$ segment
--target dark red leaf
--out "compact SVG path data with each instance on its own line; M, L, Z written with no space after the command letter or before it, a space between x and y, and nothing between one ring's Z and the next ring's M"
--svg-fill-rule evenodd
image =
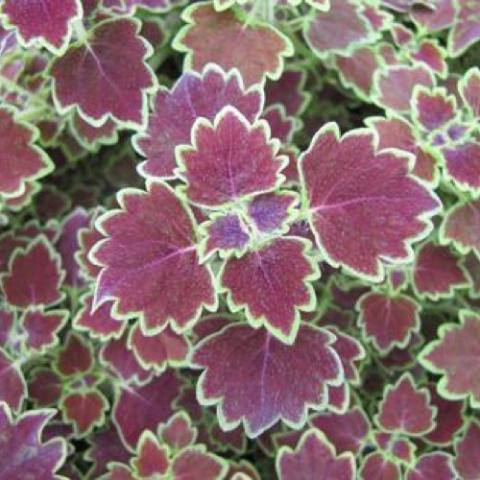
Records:
M221 428L232 431L242 420L248 437L256 437L273 425L280 419L292 427L299 428L305 424L308 408L319 410L325 408L327 387L341 384L342 370L339 357L331 346L334 340L333 335L321 329L307 325L301 326L294 345L288 346L273 337L264 329L253 329L243 324L234 324L225 328L220 332L204 339L196 348L192 358L195 368L207 369L200 377L197 390L200 403L207 405L216 405ZM310 372L309 376L303 375L306 371Z
M146 105L146 93L154 87L155 81L152 72L144 61L152 52L148 45L138 34L140 23L130 18L106 20L98 24L85 40L71 46L63 56L54 61L52 68L52 75L54 80L53 89L57 105L60 111L65 113L75 105L81 115L93 125L100 126L110 117L129 127L137 128L146 123L147 110Z

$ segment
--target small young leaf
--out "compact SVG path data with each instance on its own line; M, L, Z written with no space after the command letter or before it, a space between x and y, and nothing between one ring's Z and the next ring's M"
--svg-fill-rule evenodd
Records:
M61 375L68 376L83 374L91 370L94 362L92 348L84 342L83 338L76 334L69 334L58 356L55 367Z
M41 235L31 242L27 247L16 250L9 265L9 272L1 277L1 285L7 302L16 307L20 308L50 306L62 301L63 295L59 290L64 278L64 273L60 269L60 258L46 239Z
M190 417L185 412L181 411L171 417L165 425L161 425L159 429L159 435L163 442L167 444L173 451L179 451L195 443L197 436L197 430L192 425Z
M233 251L242 254L250 239L249 233L245 224L237 214L226 214L221 213L211 215L211 220L203 223L200 227L201 231L205 232L205 238L201 246L201 250L205 260L212 254L217 251L222 255L227 255Z
M158 440L152 432L146 429L142 434L137 445L137 457L132 463L135 470L138 474L140 478L154 478L163 477L167 472L169 468L168 448L164 445L161 445Z
M28 310L21 319L21 326L24 330L26 335L25 345L28 350L40 353L44 352L53 346L58 342L58 333L66 323L69 316L69 312L65 310L50 311L46 312L40 310Z
M420 86L413 91L413 117L417 124L426 131L430 133L434 130L439 129L443 127L454 119L457 113L457 106L455 97L451 95L447 95L446 90L442 89L438 89L430 90L424 87Z
M421 308L419 304L409 297L404 295L399 295L391 297L382 293L372 292L362 296L358 304L358 309L360 313L358 323L365 335L381 353L389 353L394 347L405 348L410 341L412 332L420 330L420 320L419 313Z
M98 390L91 390L89 391L68 393L61 401L61 408L63 412L64 421L73 423L75 431L76 437L84 437L90 433L92 429L96 426L102 425L104 418L105 412L109 407L108 402L104 396Z
M248 216L252 219L257 230L263 233L270 233L283 230L287 223L293 220L296 213L294 209L298 201L298 196L292 192L280 192L265 194L254 197L248 206Z
M379 407L379 413L376 420L382 430L389 432L397 432L412 436L420 436L432 430L435 427L434 418L436 414L436 409L430 405L430 396L428 390L417 388L412 378L409 374L405 374L392 386L387 386L384 393L384 397Z

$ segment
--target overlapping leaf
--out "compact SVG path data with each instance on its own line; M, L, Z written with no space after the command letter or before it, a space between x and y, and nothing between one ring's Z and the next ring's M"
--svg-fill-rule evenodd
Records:
M293 427L300 428L305 422L308 409L322 410L327 402L327 387L341 385L343 373L339 357L331 346L334 340L333 335L324 330L305 325L300 328L295 343L291 346L286 345L262 329L253 329L246 325L234 324L224 328L221 332L207 337L196 347L192 359L195 368L205 369L200 378L197 389L199 401L205 405L217 405L217 412L222 428L230 431L243 422L246 433L249 437L256 437L280 420ZM308 371L312 374L306 376L300 372Z
M328 124L317 132L309 148L300 160L303 193L307 202L310 223L319 247L329 263L334 266L343 265L347 270L372 280L380 280L383 276L382 260L397 262L408 262L413 255L410 245L413 241L426 235L432 229L427 219L439 210L439 201L428 189L409 174L409 157L402 153L388 150L376 151L373 134L365 130L352 131L341 138L336 124Z
M158 333L170 323L175 331L182 331L191 326L199 316L203 306L212 309L217 307L212 275L208 267L199 265L196 249L195 226L191 213L164 183L148 183L147 192L138 190L124 190L118 197L121 209L107 214L100 220L98 227L107 238L97 245L92 257L103 267L98 279L95 295L94 309L108 301L114 301L114 316L125 317L140 317L142 329L145 333Z

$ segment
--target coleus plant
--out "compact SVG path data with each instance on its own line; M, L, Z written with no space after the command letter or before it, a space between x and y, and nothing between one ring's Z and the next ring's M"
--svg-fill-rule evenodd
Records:
M480 6L470 0L221 0L190 3L179 0L0 0L0 187L0 479L80 479L364 479L480 479L480 384L480 73L475 47L480 39Z

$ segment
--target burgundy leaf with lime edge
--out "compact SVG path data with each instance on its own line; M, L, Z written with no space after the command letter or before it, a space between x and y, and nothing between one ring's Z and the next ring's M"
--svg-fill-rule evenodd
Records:
M210 62L216 63L225 70L237 68L240 72L247 86L263 82L267 78L276 79L280 77L283 69L284 57L293 55L293 48L288 38L268 24L256 22L246 22L245 15L238 10L230 10L217 13L211 4L204 2L189 7L183 12L182 17L187 23L174 39L173 47L182 52L186 52L185 63L186 70L191 68L196 71L200 71ZM246 61L254 50L255 61Z
M27 186L27 182L43 177L53 170L53 164L46 153L34 144L38 138L38 132L32 125L16 120L17 112L6 105L0 107L0 129L2 132L0 139L0 170L2 174L0 178L0 194L13 197L23 194Z
M171 471L175 480L192 479L201 478L207 480L218 480L225 478L228 468L227 462L219 457L205 451L205 447L201 445L188 447L179 453L174 459L171 467Z
M23 402L27 395L27 388L23 374L18 365L14 361L10 359L4 351L0 349L0 403L5 402L12 410L17 411L21 409Z
M65 376L72 376L78 374L83 374L87 372L92 368L94 360L93 356L92 349L88 344L86 344L82 337L77 334L71 333L68 336L59 352L55 366L59 373Z
M355 3L350 0L337 0L331 3L331 8L325 12L316 12L309 22L305 22L304 35L306 41L315 54L321 58L325 58L333 53L337 54L348 53L353 47L357 47L375 40L376 34L371 28L369 23Z
M140 386L119 387L116 395L116 399L113 411L113 420L119 434L126 445L132 448L136 445L143 431L147 429L155 432L159 424L166 421L170 416L172 412L172 402L178 396L180 384L175 374L171 369L158 376L144 385Z
M413 469L407 471L406 480L425 480L429 479L442 480L454 480L457 478L452 464L452 457L446 453L438 452L434 452L432 453L428 453L420 456Z
M282 341L290 344L294 342L300 323L300 311L312 311L316 304L316 297L311 283L319 277L319 271L313 259L308 258L309 242L295 237L285 237L276 239L271 243L256 250L252 250L240 258L230 258L226 260L220 274L220 281L223 288L227 293L228 302L232 311L245 309L247 319L253 327L264 326Z
M248 214L253 221L257 229L261 232L267 233L282 229L286 224L287 220L293 220L294 212L294 207L298 201L298 196L291 192L280 192L260 195L253 198L248 206Z
M7 405L0 402L0 471L3 478L11 480L25 480L29 478L42 479L50 479L59 478L55 474L62 465L66 457L66 445L64 440L60 438L54 438L46 442L42 442L42 432L48 422L55 414L55 410L30 410L14 420Z
M356 469L354 457L351 452L344 452L339 455L336 454L335 448L319 430L312 429L305 432L295 450L288 447L281 447L277 454L276 465L276 469L280 480L291 480L315 478L322 479L330 478L338 480L354 480L356 477Z
M362 461L359 473L359 478L362 480L402 480L402 476L400 466L394 462L394 461L384 457L382 453L374 452L367 455Z
M140 327L137 325L131 329L127 346L131 348L142 367L146 369L153 369L158 372L163 372L168 365L179 367L184 365L190 346L189 342L184 336L176 334L168 326L161 332L151 336L147 336L143 335Z
M216 251L225 254L229 253L233 251L240 252L246 247L250 239L247 227L242 220L237 214L226 214L228 215L219 214L211 217L212 220L206 222L199 227L205 231L205 239L203 245L203 253L206 258Z
M475 193L480 191L480 143L469 140L467 140L462 143L456 145L452 147L443 149L443 153L445 158L445 171L447 178L451 179L460 190L471 191Z
M441 326L438 333L439 339L428 344L420 355L420 362L427 370L443 376L437 384L438 393L443 397L452 400L469 399L472 406L478 408L480 404L480 386L477 380L479 373L477 358L480 358L480 316L467 310L461 310L460 315L460 323L448 323Z
M161 445L155 435L150 430L145 430L142 434L137 445L137 458L134 459L132 463L135 470L141 478L154 478L164 476L167 472L169 468L168 447Z
M408 374L404 374L395 384L387 386L384 392L384 397L379 407L379 412L376 420L381 429L388 432L397 432L412 436L420 436L432 431L435 425L434 420L436 413L436 409L430 405L430 396L428 390L416 386L412 377Z
M48 306L58 303L63 297L60 288L65 274L60 269L60 258L45 237L41 236L31 242L27 247L16 250L11 259L8 272L1 277L1 285L7 302L18 308L24 308L36 306Z
M446 90L438 89L430 90L421 86L414 90L413 99L413 117L417 124L429 133L436 129L443 127L449 122L453 120L457 114L457 106L454 95L447 95Z
M219 67L214 64L208 64L201 74L194 72L186 72L182 74L170 91L163 87L157 92L153 106L153 113L149 116L147 131L134 137L134 144L141 155L148 159L139 166L139 172L145 177L172 177L176 166L175 151L176 146L191 143L191 129L196 119L200 117L213 120L218 112L225 106L230 105L242 113L249 122L253 122L259 115L263 107L263 95L258 88L244 89L242 78L236 70L232 70L226 73Z
M453 242L455 246L460 252L465 254L472 250L480 254L480 200L472 200L465 202L455 204L447 213L441 227L441 235L445 241Z
M455 448L456 456L454 465L457 471L461 476L462 480L476 480L480 476L480 424L475 420L471 420L468 425L466 430L463 435L459 438L455 444Z
M58 340L58 333L66 323L69 315L69 311L61 310L44 312L40 310L30 310L25 313L21 320L21 326L24 330L26 335L25 343L26 349L38 352L43 352L56 344Z
M433 87L435 83L433 75L428 67L420 64L414 66L404 65L397 65L391 66L376 71L375 79L377 90L376 100L379 105L385 108L401 113L409 112L410 108L410 104L414 88L419 85L429 88Z
M374 346L382 353L387 353L395 347L404 348L410 340L412 332L417 331L420 327L420 319L419 314L421 307L416 301L405 295L390 296L379 292L371 292L362 297L358 304L358 309L360 313L358 320L359 325L361 326L367 339L371 340Z
M144 383L153 376L141 366L133 352L127 347L128 335L126 332L119 339L111 340L103 345L100 354L100 360L114 378L117 377L127 383L131 382L140 383Z
M98 278L94 304L94 309L109 301L114 300L113 313L121 318L139 316L142 329L147 334L159 333L170 323L174 330L179 332L191 327L197 320L203 308L215 309L217 303L212 274L208 267L199 264L196 250L195 225L190 210L175 195L172 189L163 183L147 183L147 191L129 189L121 192L118 197L121 208L108 213L99 220L98 227L107 238L99 243L91 256L103 268Z
M195 443L197 436L197 430L193 426L190 418L184 411L179 411L169 419L167 423L159 427L159 435L162 441L168 445L171 449L178 451Z
M326 331L306 324L300 328L294 345L288 346L271 335L264 329L253 329L247 325L235 324L225 328L220 332L208 337L198 344L192 357L194 368L205 369L200 378L197 388L198 399L202 405L216 405L221 428L231 431L242 422L248 437L256 437L280 420L295 428L299 428L305 424L308 409L322 410L328 400L327 395L328 386L340 385L343 375L340 359L332 347L334 336ZM306 370L312 373L307 376L301 374Z
M308 203L310 223L318 245L329 263L335 267L340 265L362 277L378 281L384 277L382 259L397 262L407 262L412 256L411 243L428 234L432 228L428 219L440 209L439 201L433 193L409 174L409 158L402 153L385 150L376 152L373 132L364 129L354 130L341 137L337 125L330 122L316 133L308 150L301 155L300 166L303 193Z
M91 391L73 392L68 394L61 400L61 407L65 421L73 423L76 435L76 437L82 437L88 434L95 426L99 426L103 423L105 411L108 409L108 402L104 396L99 392L95 390L89 390Z
M335 446L337 453L342 453L348 451L358 454L366 441L370 428L370 424L365 414L361 408L354 407L342 414L329 412L316 414L310 418L309 423L314 427L322 431L330 442Z
M421 246L417 253L413 273L413 284L419 295L435 300L444 297L449 297L453 295L455 289L468 286L466 275L459 264L459 260L448 246L443 246L437 245L432 242L428 242Z
M94 295L88 294L81 299L81 301L83 306L77 313L73 320L73 326L78 330L87 332L91 337L106 340L113 338L118 338L122 333L126 324L113 318L110 313L111 307L108 303L104 304L94 311L92 310L93 296Z
M2 8L2 12L6 17L6 22L7 26L15 28L18 34L20 39L26 46L30 47L37 41L44 45L51 51L56 54L61 54L66 48L70 40L72 25L73 22L81 17L82 11L79 0L43 0L39 1L23 0L6 0Z
M186 193L190 202L209 208L216 208L254 194L275 189L285 178L279 173L286 165L288 161L286 157L278 156L279 146L278 140L270 139L268 125L262 120L252 124L236 109L229 106L221 110L212 122L202 118L196 121L192 130L192 138L193 146L185 146L177 149L179 165L178 174L187 182Z
M471 116L476 118L480 117L480 71L478 67L475 67L468 70L461 79L458 86L462 98Z
M99 23L84 41L71 46L63 56L55 60L52 67L53 89L56 101L60 111L65 112L76 106L80 114L93 124L101 125L110 117L130 127L137 128L146 122L146 92L154 88L155 80L151 71L143 60L151 54L149 46L138 34L140 23L132 19L120 18Z

